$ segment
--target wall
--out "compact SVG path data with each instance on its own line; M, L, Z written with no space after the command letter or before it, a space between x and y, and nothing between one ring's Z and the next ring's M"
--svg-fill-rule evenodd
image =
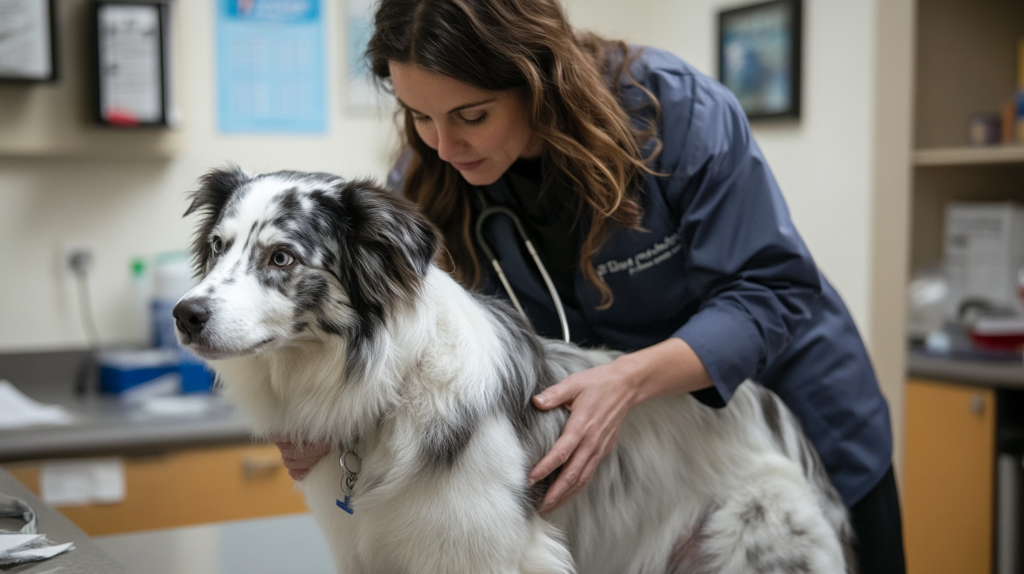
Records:
M905 408L907 285L910 266L910 237L912 173L911 164L916 23L916 0L888 0L878 4L875 61L875 96L873 168L872 250L870 324L869 338L874 364L890 406L895 433L894 456L897 474L901 477L905 449L904 432Z
M766 156L788 202L796 225L825 274L837 287L864 333L868 331L869 318L871 203L871 155L872 151L874 2L864 1L804 0L803 98L801 120L758 122L753 125L755 137ZM664 48L681 55L700 70L714 77L717 73L717 12L736 5L737 1L701 0L697 1L649 3L639 29L629 30L630 39Z
M328 2L329 68L332 72L330 133L322 137L242 137L217 134L211 99L214 93L212 8L206 0L179 0L180 64L186 127L180 152L167 160L0 158L0 338L0 351L77 347L85 342L69 277L59 272L58 256L65 244L76 242L93 247L97 257L92 296L102 336L113 341L134 338L128 269L130 257L183 248L192 223L180 218L186 206L184 195L206 169L233 160L252 170L296 168L382 176L388 164L391 117L352 117L343 111L339 4ZM801 121L755 125L755 132L788 200L797 225L822 269L842 294L864 334L871 333L872 184L875 3L868 1L805 0L804 109ZM716 12L727 3L715 0L624 2L612 0L574 0L567 4L574 23L603 33L672 50L709 74L715 74Z
M345 112L341 24L340 2L325 1L330 99L329 133L322 136L240 136L218 134L214 108L213 3L207 0L178 0L176 7L178 85L184 117L176 154L167 159L109 159L90 157L0 157L0 352L82 347L86 341L71 275L60 271L60 255L67 244L88 245L95 252L95 267L90 287L100 335L108 343L131 341L143 337L134 320L129 269L132 258L185 248L194 223L181 217L187 207L186 192L195 188L197 178L210 168L233 161L252 171L291 169L331 171L354 176L384 177L389 166L392 135L390 114L354 116ZM79 48L64 45L65 81L81 81ZM47 86L0 88L7 96L22 96L24 91L54 89ZM64 11L81 9L85 0L68 0L58 3Z

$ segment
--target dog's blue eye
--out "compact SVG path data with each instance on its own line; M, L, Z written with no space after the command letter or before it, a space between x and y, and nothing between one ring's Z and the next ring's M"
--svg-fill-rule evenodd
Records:
M214 254L220 254L223 249L223 243L220 237L215 236L211 242L211 247Z
M293 256L286 252L282 251L278 251L273 253L270 259L271 264L277 267L287 267L293 264L295 260Z

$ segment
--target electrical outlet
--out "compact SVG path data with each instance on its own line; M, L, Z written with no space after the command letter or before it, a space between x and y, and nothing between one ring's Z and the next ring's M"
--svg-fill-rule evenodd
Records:
M72 277L77 276L83 277L88 275L93 268L94 258L92 249L82 244L75 243L66 245L62 250L61 257L61 268Z

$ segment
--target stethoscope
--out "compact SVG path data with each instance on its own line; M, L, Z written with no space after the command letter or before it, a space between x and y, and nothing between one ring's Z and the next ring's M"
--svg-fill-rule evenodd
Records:
M548 273L517 215L511 209L501 206L491 205L480 188L476 188L476 193L482 210L477 217L475 229L477 243L490 261L513 304L522 316L529 322L528 318L513 290L498 260L497 256L490 246L484 236L483 229L484 222L489 218L496 215L504 215L510 219L532 258L548 290L555 307L561 325L564 341L570 342L569 326L561 300Z

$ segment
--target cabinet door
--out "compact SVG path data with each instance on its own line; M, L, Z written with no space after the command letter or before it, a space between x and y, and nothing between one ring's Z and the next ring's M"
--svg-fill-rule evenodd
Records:
M127 457L124 461L126 498L122 503L58 508L60 512L90 535L101 535L303 512L307 511L302 494L296 491L275 447L271 445L243 445L169 452L156 455ZM39 493L39 461L5 465L11 474L33 491Z
M906 554L909 574L991 574L993 566L993 519L995 451L995 393L991 389L912 379L907 383L906 404L906 434L903 499Z

